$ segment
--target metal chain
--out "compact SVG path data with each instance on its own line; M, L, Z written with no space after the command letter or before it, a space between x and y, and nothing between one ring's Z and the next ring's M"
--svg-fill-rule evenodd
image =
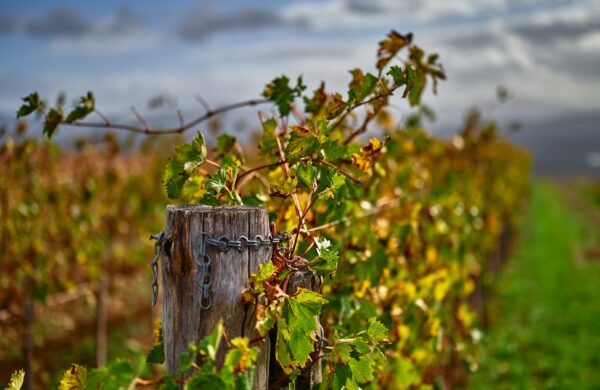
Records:
M211 293L212 279L210 268L212 260L210 256L207 252L207 247L213 247L223 252L231 248L234 248L241 252L252 248L256 251L265 246L277 245L290 239L292 234L287 233L279 234L274 237L270 235L264 237L258 234L252 239L242 235L237 239L230 239L224 236L215 238L206 232L201 232L204 238L198 252L198 256L195 260L196 264L199 269L202 293L200 304L202 310L208 310L212 305L212 297Z
M204 238L198 252L198 256L195 261L200 277L202 294L201 298L200 305L203 310L208 310L212 305L212 298L211 294L212 278L210 271L212 259L207 252L208 247L216 248L220 251L225 251L231 248L234 248L241 252L246 250L252 248L256 251L265 246L269 246L278 245L283 242L287 242L291 237L291 233L285 233L279 234L274 237L270 235L264 237L258 234L251 239L245 236L241 236L237 239L230 239L224 236L215 238L206 232L201 233ZM158 298L158 263L163 251L163 242L165 235L163 230L157 235L151 235L150 238L156 240L155 247L155 255L150 265L153 274L152 287L152 306L155 306Z
M162 248L164 236L165 234L163 230L157 235L151 235L150 238L156 240L155 245L155 255L151 264L150 263L153 276L152 285L152 306L155 306L157 301L158 295L158 263L159 259L162 254Z

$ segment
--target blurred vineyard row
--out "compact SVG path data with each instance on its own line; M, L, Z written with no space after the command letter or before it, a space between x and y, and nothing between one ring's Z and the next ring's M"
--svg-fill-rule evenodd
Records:
M0 183L0 257L1 261L0 286L0 363L3 380L8 377L11 369L25 366L34 370L37 385L55 382L61 353L69 362L72 358L61 349L70 348L74 351L84 348L86 334L92 340L89 354L81 356L87 364L94 365L105 360L107 322L119 322L126 315L140 311L149 313L148 292L135 288L141 279L147 287L146 266L152 246L148 239L149 232L159 231L165 203L164 194L157 187L164 161L154 145L148 144L136 152L122 152L115 138L108 136L101 142L79 141L75 148L62 149L48 141L38 141L19 135L4 139L0 152L2 171ZM102 351L94 354L95 342ZM149 314L143 319L150 325Z
M327 336L360 332L371 317L377 317L391 330L384 356L374 357L370 364L376 373L370 385L386 388L404 388L465 383L466 373L477 368L481 323L485 318L485 287L507 254L528 194L530 160L526 153L503 140L496 126L472 114L461 133L448 140L434 138L417 123L387 132L384 145L374 147L378 153L361 170L367 172L369 185L355 185L343 197L317 203L306 219L308 226L318 226L318 234L331 242L341 254L336 276L324 284L323 296L328 299L323 321ZM102 316L102 310L93 309L107 284L110 295L123 307L106 304L108 310L131 312L142 309L149 310L149 277L146 267L153 250L147 234L161 230L166 200L158 186L164 167L163 151L172 149L161 140L160 148L123 153L111 138L100 146L83 142L77 151L61 151L51 142L20 141L8 138L0 152L3 171L0 185L2 220L2 271L0 275L0 322L2 358L2 380L7 380L10 370L23 364L25 353L45 349L45 339L62 333L64 338L74 338L75 321L84 321L81 306L61 298L82 291L91 291L86 318ZM30 356L37 383L55 384L60 370L44 363L53 353L70 356L76 355L60 349ZM290 231L295 227L292 204L284 199L272 197L265 203L279 229ZM28 312L29 301L38 307L52 307L50 312L61 313L53 324L52 316L37 317ZM343 378L345 366L332 361L323 374L333 381ZM140 319L147 324L147 334L137 334L138 338L151 337L149 313ZM199 194L184 190L182 201L194 201ZM272 185L277 185L277 167L268 178ZM82 363L94 366L96 362L87 357ZM135 282L144 287L136 293ZM68 348L77 349L77 339ZM29 347L28 332L33 332ZM90 326L99 326L97 318Z

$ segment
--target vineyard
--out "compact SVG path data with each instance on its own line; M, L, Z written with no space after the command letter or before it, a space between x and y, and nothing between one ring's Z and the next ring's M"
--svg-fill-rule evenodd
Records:
M309 93L301 78L278 77L265 87L262 98L213 109L206 103L203 117L168 128L154 128L134 110L137 124L116 124L99 111L92 93L85 94L70 112L60 102L52 108L35 92L25 98L18 117L39 116L46 138L78 126L146 134L148 142L123 151L110 132L102 142L80 141L74 150L60 150L52 141L27 139L23 134L5 136L1 150L2 270L0 277L0 316L2 381L13 372L13 388L60 385L60 389L91 388L117 389L134 387L252 389L265 340L272 333L278 376L269 379L270 388L307 388L302 374L318 366L321 377L308 385L324 389L388 388L393 389L462 388L479 365L482 327L488 320L487 303L490 287L512 249L530 193L528 154L505 140L501 128L472 111L461 130L448 140L432 136L425 127L427 108L420 108L423 93L446 78L436 53L428 55L412 42L412 34L403 35L393 31L379 43L374 70L352 69L347 92L327 91L325 82ZM273 227L286 240L274 246L269 260L255 270L235 305L256 305L256 325L251 335L232 337L227 324L215 323L212 333L192 344L174 373L166 367L160 309L150 312L152 274L149 265L156 244L147 237L163 230L167 203L265 207ZM271 111L259 111L260 127L256 144L250 145L225 132L215 137L202 128L215 115L243 106L266 105ZM116 348L123 356L105 361L111 336L106 324L136 318L137 353ZM54 345L73 351L88 332L93 346L82 357L63 352L66 363L40 352ZM319 288L287 290L290 277L304 269L318 274ZM415 108L414 113L399 122L391 108L398 103ZM189 130L196 133L188 142L176 135Z

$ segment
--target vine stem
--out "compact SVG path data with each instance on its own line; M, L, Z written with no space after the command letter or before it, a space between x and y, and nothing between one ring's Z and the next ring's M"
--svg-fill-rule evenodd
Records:
M182 115L178 115L180 120L180 125L176 127L163 129L153 129L133 106L131 110L141 126L132 125L121 123L113 123L103 114L96 110L96 114L102 118L105 122L84 122L80 121L72 122L60 121L61 125L77 127L100 128L106 128L123 130L138 133L149 135L156 135L179 134L217 115L225 113L236 109L264 104L270 101L266 99L252 99L223 106L213 110L208 106L204 106L207 112L203 115L184 124L182 120Z

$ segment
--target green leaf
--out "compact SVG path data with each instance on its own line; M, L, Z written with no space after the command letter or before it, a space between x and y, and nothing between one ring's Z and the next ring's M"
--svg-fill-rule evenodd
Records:
M270 196L275 197L280 197L285 198L293 194L296 189L298 185L298 180L294 177L286 178L285 182L281 185L271 185L271 192Z
M121 359L117 359L103 368L91 370L88 374L88 378L86 388L91 389L115 390L128 389L133 388L136 379L141 368L141 367L134 368L134 366L129 362Z
M376 342L388 342L388 331L386 327L374 317L369 319L367 333L372 340Z
M88 91L87 95L80 98L80 100L76 107L69 113L66 119L66 122L69 123L85 118L89 114L94 111L95 107L95 99L93 93L90 91Z
M254 380L255 367L252 368L244 372L237 375L235 379L235 385L234 390L252 390L253 386Z
M416 72L414 85L410 91L408 95L408 100L411 106L419 105L420 103L422 94L425 88L426 82L426 75L424 71L419 68Z
M216 151L219 156L222 156L231 152L237 142L235 137L225 133L219 135L217 139Z
M235 190L235 187L241 164L239 160L234 156L229 154L224 157L221 162L221 167L216 171L214 173L210 179L206 180L205 184L205 188L209 197L218 200L220 204L225 204L229 205L234 204L242 204L241 199Z
M55 109L53 108L48 111L45 121L43 130L43 134L49 138L51 138L54 133L63 119L63 112L61 107Z
M35 111L43 111L43 103L40 98L39 94L36 92L34 92L29 95L20 99L24 102L18 110L17 113L17 119L23 117L27 116Z
M365 354L370 352L371 351L371 347L369 343L362 337L361 338L360 336L353 339L352 344L357 352L360 354Z
M320 145L318 137L306 126L291 126L291 134L286 150L286 156L290 159L294 159L308 157L319 149Z
M333 175L329 184L327 188L317 194L317 199L333 199L338 190L344 185L346 180L345 176L341 175L336 172Z
M353 377L358 383L362 383L369 382L373 380L373 372L372 361L367 359L362 359L358 360L351 357L348 364L352 373Z
M225 169L219 168L211 177L211 178L207 180L205 186L207 190L211 192L215 195L219 193L226 187L227 179L227 174Z
M181 145L175 149L175 153L171 160L167 165L163 178L168 197L173 199L179 196L184 185L194 172L198 166L203 163L207 155L207 151L202 133L198 132L196 136L191 143Z
M231 368L235 372L239 372L250 369L254 364L258 355L258 350L249 346L249 338L238 337L231 340L231 346L226 355L225 360L225 366Z
M377 85L378 78L368 72L365 76L361 69L354 69L349 72L353 75L353 79L349 85L348 98L349 96L348 102L361 101L372 92L373 88Z
M327 95L325 92L325 83L321 81L320 87L314 91L313 99L309 99L306 97L303 99L305 104L305 111L314 114L318 114L321 110L327 99Z
M335 389L343 389L348 383L348 381L352 381L352 374L348 367L344 365L340 365L336 364L334 368L333 376L330 388Z
M220 390L226 389L230 388L220 375L216 375L218 374L202 371L195 371L192 375L186 382L186 389Z
M64 373L62 378L59 383L59 390L82 390L86 389L87 375L87 369L83 366L72 364L70 369L69 369Z
M289 83L290 79L286 76L280 76L272 81L271 83L266 86L263 92L263 96L276 104L281 116L284 117L288 115L291 111L291 107L296 97L299 97L304 89L306 88L303 83L301 77L298 78L295 88L290 87Z
M313 165L311 161L307 161L309 162L299 164L297 167L296 176L300 182L310 189L312 189L313 185L318 173L317 168Z
M10 381L5 389L6 390L20 390L23 384L25 375L25 373L22 369L16 371L12 373L10 380Z
M314 349L314 343L316 340L314 334L318 329L318 325L315 317L320 314L321 308L327 301L319 294L315 292L301 288L300 287L295 295L286 297L283 304L278 322L277 331L276 352L277 360L287 375L302 368L308 360L310 354Z
M224 329L223 322L221 319L214 328L212 333L201 340L198 344L198 352L200 356L205 356L214 361L216 360L216 354L223 335Z
M351 344L347 341L343 340L339 340L334 344L332 354L332 358L340 363L347 364L351 356L352 348Z
M397 86L401 86L405 84L406 83L406 79L404 73L404 72L399 66L393 65L395 66L391 66L387 74L391 76Z
M164 349L164 345L162 343L158 345L154 345L151 350L147 356L146 361L147 363L158 364L163 364L165 361Z
M352 154L349 146L344 145L340 142L336 140L329 140L324 142L322 146L323 151L328 161L334 162L340 159L345 159L350 158Z
M262 156L267 154L276 150L277 146L276 135L277 122L274 118L270 118L262 123L263 133L260 141L258 146L260 151L258 154Z
M278 316L279 316L281 306L276 304L278 303L274 302L268 305L264 312L257 318L256 325L256 329L261 336L265 337L268 333L274 326Z
M258 269L256 273L251 274L249 281L251 283L257 285L261 284L265 281L271 278L271 276L275 273L276 269L275 265L271 262L260 264Z
M147 356L146 361L148 363L156 364L160 364L164 363L165 359L164 350L164 343L162 331L162 320L157 320L155 326L153 333L154 344L151 350Z
M353 378L348 378L345 385L345 390L361 390L361 389Z
M405 69L405 75L406 87L403 94L403 98L407 97L410 92L413 88L415 84L416 78L416 72L411 66L407 65Z
M337 269L339 260L339 252L335 251L330 248L322 248L318 257L313 260L310 264L310 268L314 270L333 277Z
M323 111L324 114L327 119L332 119L338 116L343 113L346 108L348 103L344 101L340 93L335 92L335 93L330 94L324 106Z

